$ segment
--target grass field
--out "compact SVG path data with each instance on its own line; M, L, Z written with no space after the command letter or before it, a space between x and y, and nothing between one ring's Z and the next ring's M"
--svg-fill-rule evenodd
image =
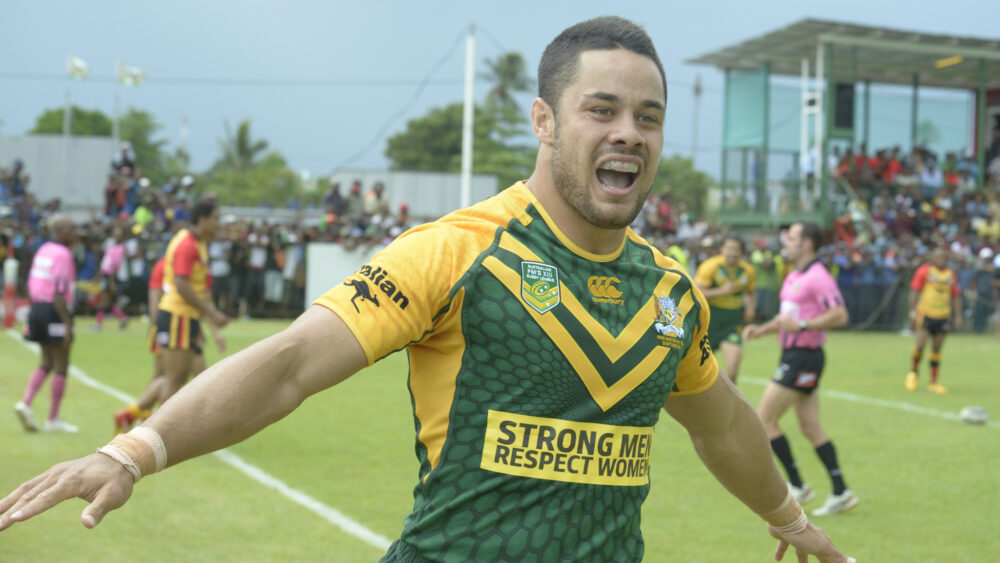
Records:
M823 384L823 421L836 443L848 483L858 494L862 503L849 513L816 521L847 552L863 561L919 562L1000 561L1000 423L1000 343L988 336L955 335L948 340L942 363L942 382L952 390L945 397L902 389L912 340L893 334L839 333L831 335ZM0 534L0 561L376 561L383 552L376 540L361 540L213 456L205 456L141 482L126 507L109 515L99 527L87 531L78 521L84 502L75 500ZM395 540L410 509L416 473L405 355L395 354L330 391L309 399L296 413L228 451L385 538ZM647 562L770 561L774 545L758 518L727 494L699 463L681 427L664 415L657 430L651 475L654 487L642 513ZM25 434L12 413L38 356L7 333L0 342L0 495L58 461L89 453L112 437L111 412L122 405L122 400L70 378L62 416L82 429L78 435ZM139 394L150 376L151 359L143 347L145 326L135 322L125 331L89 332L90 319L78 319L79 334L72 363L93 379L133 396ZM777 346L773 337L747 346L739 388L756 405L766 379L776 368ZM783 422L804 477L818 492L808 509L820 505L830 486L817 456L795 428L791 414ZM285 322L235 322L225 329L233 351L280 329ZM995 418L989 426L972 427L953 417L966 405L983 405ZM47 384L33 404L40 419L48 409ZM208 360L218 357L209 346Z

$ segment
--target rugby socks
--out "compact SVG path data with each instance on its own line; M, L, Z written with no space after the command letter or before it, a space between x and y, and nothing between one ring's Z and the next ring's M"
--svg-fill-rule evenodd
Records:
M931 384L936 383L938 378L939 364L940 364L941 354L932 352L929 357L929 361L931 374Z
M919 364L921 360L922 356L922 351L916 348L913 348L911 353L912 355L912 365L911 370L915 372L918 371Z
M103 320L106 314L105 310L99 310L95 312L95 325L98 329L102 326Z
M787 440L783 434L775 438L770 440L771 448L783 466L788 476L789 481L792 486L798 487L802 487L803 484L798 472L796 463L793 457Z
M828 441L814 449L827 469L833 485L833 494L838 495L842 494L847 488L840 469L838 463L835 449L831 441Z
M127 318L126 314L119 308L117 304L113 304L110 309L111 313L120 321L125 321Z
M32 373L22 399L25 404L30 405L33 399L43 384L49 372L40 367Z
M48 420L54 420L58 418L59 410L64 393L67 379L65 374L55 373L57 374L53 374L53 380L51 386L51 405Z

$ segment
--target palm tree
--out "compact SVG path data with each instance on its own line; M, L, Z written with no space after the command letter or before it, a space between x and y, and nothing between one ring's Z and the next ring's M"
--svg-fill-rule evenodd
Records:
M485 64L488 70L480 76L494 84L486 96L486 106L494 105L515 114L520 113L516 102L513 96L514 92L529 92L535 87L535 81L528 75L523 57L518 52L508 52L494 59L486 59Z
M268 147L267 141L263 140L251 141L250 130L250 119L244 119L239 125L234 136L228 122L224 122L225 134L225 139L219 139L219 145L223 156L215 163L214 168L224 168L238 170L246 170L253 167L257 159Z

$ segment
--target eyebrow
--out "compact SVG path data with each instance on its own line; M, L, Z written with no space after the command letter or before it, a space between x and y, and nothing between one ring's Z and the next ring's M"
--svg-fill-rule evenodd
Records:
M622 99L618 96L614 94L603 92L593 92L595 93L585 94L583 98L594 98L612 103L622 103ZM664 104L655 100L643 100L640 105L647 108L658 109L656 110L665 111Z

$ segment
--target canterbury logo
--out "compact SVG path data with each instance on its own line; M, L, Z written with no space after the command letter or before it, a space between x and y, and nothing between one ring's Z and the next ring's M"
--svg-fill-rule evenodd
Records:
M607 277L593 276L588 279L588 288L595 297L614 298L618 298L622 296L622 292L616 288L614 284L621 283L621 280L615 277Z

